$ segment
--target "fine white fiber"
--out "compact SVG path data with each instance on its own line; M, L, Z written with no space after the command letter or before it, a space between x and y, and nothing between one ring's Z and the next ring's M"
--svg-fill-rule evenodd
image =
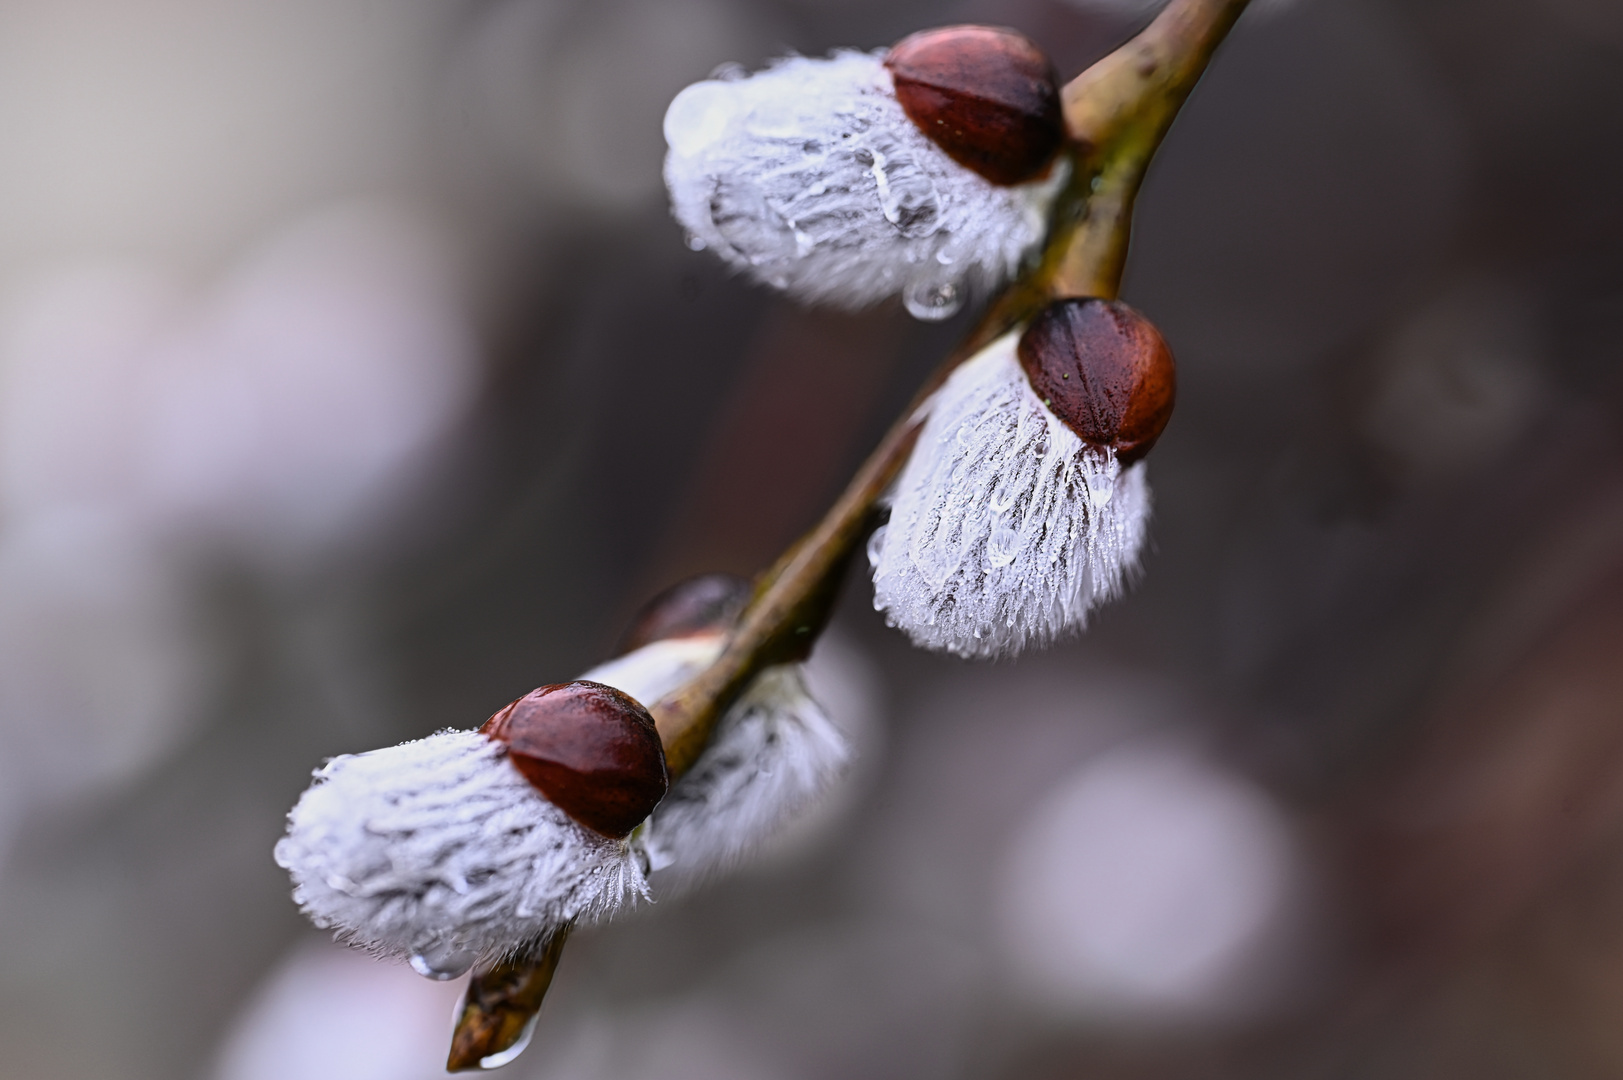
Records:
M850 763L850 743L808 691L801 664L789 664L766 669L719 722L710 742L694 766L676 782L646 824L640 837L653 869L680 888L729 869L764 844L784 825L826 793Z
M618 689L650 708L662 697L678 689L705 669L719 656L725 644L725 636L719 633L702 633L658 640L598 665L579 677L583 680L600 683Z
M830 786L850 758L847 741L808 694L799 664L768 668L718 722L711 742L646 823L625 840L608 839L580 825L548 800L507 761L506 747L476 731L446 731L415 742L329 760L289 814L288 832L275 847L275 859L294 879L294 899L315 924L377 954L409 958L416 971L433 978L453 978L475 965L532 948L571 922L606 917L631 901L648 898L646 868L670 868L665 877L683 884L725 868L759 845ZM723 635L705 634L658 641L595 668L583 675L651 704L699 673L720 654Z
M955 371L927 405L928 419L895 491L890 520L869 543L877 609L920 646L973 658L1012 656L1028 645L1042 646L1081 628L1093 606L1118 596L1135 572L1151 504L1142 461L1123 470L1111 452L1089 446L1046 408L1032 389L1017 359L1017 332L996 341Z
M675 216L688 232L690 247L711 249L733 267L802 301L858 309L900 292L909 311L921 319L942 319L956 312L970 291L989 288L1013 273L1043 235L1047 208L1063 179L1066 165L1057 162L1046 179L1024 185L998 186L953 161L909 120L897 99L880 52L839 51L824 59L788 57L749 77L711 79L688 86L671 102L663 124L669 149L664 170Z
M850 759L850 743L808 691L801 664L786 664L765 670L718 722L708 745L690 770L674 782L666 796L631 841L643 851L658 882L683 887L730 868L766 842L780 828L822 796L843 773ZM721 635L660 640L588 672L583 678L612 685L649 705L697 674L721 651Z
M317 926L334 929L340 938L381 955L409 957L418 972L436 978L453 978L473 965L527 949L572 921L604 917L648 892L639 859L626 841L609 839L584 828L546 799L506 759L505 746L475 731L446 731L415 742L329 760L289 814L289 830L275 848L276 862L291 872L295 899Z

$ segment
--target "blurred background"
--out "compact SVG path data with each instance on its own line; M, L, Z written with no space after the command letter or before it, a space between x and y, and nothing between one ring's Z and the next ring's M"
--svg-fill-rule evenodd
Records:
M1598 1077L1623 1075L1623 20L1619 0L1301 0L1248 14L1174 130L1141 202L1125 297L1158 322L1180 359L1179 411L1149 466L1158 505L1144 582L1072 646L983 667L914 652L875 615L859 574L813 663L861 762L838 797L744 874L572 940L530 1050L506 1074L536 1080ZM725 62L888 43L924 25L980 20L1022 28L1070 75L1137 29L1144 5L1119 0L0 0L0 1076L7 1080L415 1080L440 1074L457 990L338 948L301 920L270 854L286 812L323 758L480 721L511 698L599 661L643 598L694 571L754 572L811 522L971 316L927 326L888 306L856 317L795 310L686 249L662 201L660 119L673 92Z

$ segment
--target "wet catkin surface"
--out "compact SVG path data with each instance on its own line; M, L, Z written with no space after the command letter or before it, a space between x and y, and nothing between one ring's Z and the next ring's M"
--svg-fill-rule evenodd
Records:
M1614 661L1623 633L1623 448L1614 360L1623 344L1621 21L1601 0L1300 0L1269 18L1247 15L1177 123L1142 195L1123 298L1154 321L1178 358L1177 410L1146 465L1155 499L1141 581L1074 642L1010 662L971 664L914 651L871 610L871 585L856 572L810 677L858 755L846 787L750 871L573 938L518 1077L1048 1078L1606 1076L1618 1071L1623 696ZM331 948L299 916L270 853L309 774L325 757L479 724L510 700L604 660L640 601L686 573L757 570L815 517L969 317L923 325L895 304L857 315L798 311L686 247L661 191L661 118L672 95L722 63L883 45L932 22L983 21L1021 29L1068 75L1131 32L1135 18L1049 0L949 4L628 0L204 5L22 0L0 11L0 111L8 136L0 225L0 1078L40 1080L440 1076L455 989Z

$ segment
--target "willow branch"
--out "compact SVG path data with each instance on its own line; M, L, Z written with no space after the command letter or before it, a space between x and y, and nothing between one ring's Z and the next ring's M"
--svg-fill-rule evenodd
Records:
M1171 3L1141 34L1084 72L1063 89L1062 100L1068 132L1076 143L1093 149L1083 174L1089 188L1086 198L1061 205L1079 216L1068 228L1056 228L1047 247L1042 271L1054 296L1116 297L1125 264L1135 201L1149 163L1213 55L1246 6L1247 0L1193 0Z
M459 1011L446 1066L448 1072L468 1071L491 1067L484 1062L517 1046L527 1036L553 978L571 927L566 927L549 938L537 954L526 959L506 961L473 977Z
M844 567L877 521L877 502L903 468L918 434L917 408L955 367L1004 330L1018 324L1055 296L1116 296L1125 264L1133 204L1150 160L1217 47L1244 8L1248 0L1175 0L1139 35L1073 80L1062 92L1066 123L1073 142L1071 178L1059 199L1042 260L994 303L966 342L937 371L886 435L824 518L766 572L722 655L700 676L652 707L673 779L692 766L718 718L763 668L805 655L826 621Z
M880 518L879 499L903 469L920 431L919 409L954 369L1001 334L1025 321L1056 296L1116 297L1126 259L1134 201L1150 161L1178 111L1248 0L1173 0L1143 32L1069 83L1061 94L1069 136L1070 178L1058 197L1042 258L994 301L968 337L931 376L820 522L760 576L754 593L720 657L698 677L652 706L673 781L695 763L719 718L764 668L807 656L826 623L845 568ZM473 978L453 1037L452 1071L469 1068L515 1044L538 1009L565 941L561 934L533 961L508 963Z

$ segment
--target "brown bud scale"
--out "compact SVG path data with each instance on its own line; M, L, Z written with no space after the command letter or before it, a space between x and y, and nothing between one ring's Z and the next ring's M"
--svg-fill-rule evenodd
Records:
M1017 355L1034 392L1084 442L1112 449L1124 464L1141 458L1150 450L1170 419L1175 397L1175 363L1167 344L1150 321L1123 302L1097 299L1066 299L1053 302L1032 321L1020 338Z
M612 687L585 681L544 686L515 701L486 722L480 731L507 746L510 761L545 797L585 827L612 838L624 838L649 815L665 794L669 784L664 754L652 717L636 700Z
M969 25L922 31L905 38L891 49L884 64L892 73L897 98L909 118L953 159L996 184L1011 185L1035 180L1048 168L1066 137L1057 76L1050 61L1033 43L1013 30Z
M661 592L640 609L620 643L616 655L621 655L657 641L723 631L731 628L750 597L751 585L745 578L725 573L711 573L687 579Z

